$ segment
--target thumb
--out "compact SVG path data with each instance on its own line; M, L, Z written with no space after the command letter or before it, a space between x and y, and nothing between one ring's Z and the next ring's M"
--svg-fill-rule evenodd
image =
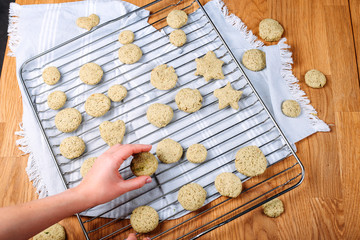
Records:
M147 176L141 176L121 182L121 186L124 192L126 192L134 190L142 187L147 183L151 183L152 181L151 177Z

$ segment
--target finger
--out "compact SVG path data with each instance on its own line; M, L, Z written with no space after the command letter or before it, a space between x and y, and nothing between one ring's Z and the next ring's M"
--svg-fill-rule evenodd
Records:
M113 152L112 151L112 156L118 161L117 164L121 166L122 162L132 155L138 153L142 152L146 152L150 151L152 147L151 145L137 144L124 144L126 145L122 145L118 148L114 148L117 150Z
M119 183L121 188L124 193L130 191L141 188L142 187L147 183L151 183L152 181L151 177L147 176L140 176L135 178L123 181L124 182Z
M137 240L135 233L130 233L128 236L127 240Z
M111 146L108 150L103 153L112 154L115 152L119 150L119 148L120 148L124 145L120 144L116 144L116 145Z

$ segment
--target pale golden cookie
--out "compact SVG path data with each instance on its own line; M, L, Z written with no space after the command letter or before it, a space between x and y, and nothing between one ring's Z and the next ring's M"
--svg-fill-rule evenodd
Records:
M174 163L180 160L181 157L183 153L183 149L181 145L177 142L169 138L166 138L159 142L157 146L156 153L157 156L160 161L164 163Z
M95 85L101 81L103 75L103 71L101 67L95 63L85 63L80 69L79 74L80 80L86 84L93 85Z
M127 44L119 48L118 55L120 61L125 64L131 64L135 63L140 60L140 59L142 56L142 52L140 48L137 45L133 44Z
M167 19L167 24L172 28L176 29L180 28L186 24L188 19L187 13L181 10L173 10L168 14Z
M119 84L118 84L111 86L108 91L108 96L112 101L117 102L118 102L124 99L127 95L127 89L123 86Z
M243 92L241 91L234 90L231 85L229 81L226 86L222 88L214 90L214 95L219 101L219 109L222 109L230 105L233 109L239 109L238 101L239 101L241 97Z
M183 111L188 113L192 113L198 111L202 106L202 101L203 99L199 91L200 90L195 89L186 88L182 89L177 93L175 97L175 101L179 109Z
M52 66L45 68L42 74L42 77L45 83L49 85L53 85L57 83L60 79L61 76L59 71L56 67Z
M126 45L124 44L129 44L133 42L135 37L134 33L130 30L126 30L122 31L119 35L118 39L121 44Z
M84 141L80 138L76 136L73 136L63 139L60 145L60 152L65 158L72 159L76 158L80 156L84 153L85 149L85 145Z
M202 207L206 199L207 192L205 190L202 186L196 183L190 183L181 187L178 193L178 200L180 204L181 204L183 208L189 211L195 211Z
M266 66L266 57L265 52L262 51L257 49L250 49L252 50L247 50L243 55L242 62L246 68L252 71L258 71L263 70Z
M206 55L202 58L197 58L195 59L196 63L196 69L195 76L202 75L206 81L208 81L214 79L224 79L225 77L222 70L222 66L224 63L222 60L218 59L213 51L210 51L206 53Z
M299 103L294 100L287 100L282 102L281 109L284 115L294 118L299 116L301 113L301 108L299 104Z
M122 120L118 120L114 122L112 122L106 121L101 123L99 127L101 138L110 146L112 146L116 144L120 144L122 141L125 133L126 127L125 129L125 124Z
M35 240L64 240L66 239L66 235L64 227L57 223L47 228L33 237L32 239Z
M150 176L155 173L158 167L158 162L155 156L149 152L144 152L136 154L135 154L131 162L130 166L131 170L135 176L143 176L145 175Z
M47 103L50 109L57 110L61 108L65 105L67 98L65 93L61 91L55 91L51 93L50 93L47 98Z
M273 19L267 18L269 19L264 19L260 22L259 27L259 33L260 37L266 41L271 41L269 42L281 40L280 39L284 31L284 29L280 24L279 22Z
M231 197L234 198L238 196L241 193L242 189L242 184L241 179L234 174L229 172L225 172L218 175L215 180L215 186L218 192L223 196Z
M175 72L174 68L171 66L167 67L165 63L154 68L151 72L151 76L150 83L156 88L160 90L168 90L176 86L176 85L178 78L177 74Z
M201 144L193 144L187 149L186 156L188 160L189 161L193 163L201 163L205 161L207 156L207 149Z
M155 104L150 105L146 113L147 118L150 123L155 126L159 128L165 127L165 126L169 124L173 117L173 110L170 106L163 104L157 103L153 103Z
M242 148L236 153L235 162L235 166L238 171L243 175L251 177L256 176L261 174L265 171L267 166L267 162L266 158L261 150L256 146L248 146Z
M313 70L309 70L305 75L305 83L309 86L313 88L323 88L326 83L326 79L325 75L321 72L315 69L311 69Z
M147 233L152 231L157 227L159 222L159 218L158 214L155 209L149 206L140 206L133 210L133 211L130 217L130 222L132 227L136 232L141 233Z
M89 31L90 30L94 27L98 25L100 21L99 17L95 14L91 14L90 16L86 17L79 17L76 22L77 26L81 28L85 29Z
M87 98L87 99L85 103L85 109L86 113L93 117L100 117L106 114L109 110L111 105L111 101L110 100L106 95L100 93L96 93L91 95Z
M66 133L75 131L80 125L82 121L82 116L80 112L76 109L72 108L67 108L58 112L55 117L55 125L57 129L61 131Z
M169 40L174 46L179 47L183 46L186 43L187 39L186 35L184 31L180 29L179 29L172 31L169 36Z
M80 170L80 173L82 177L85 177L92 167L95 162L95 160L98 158L96 157L93 157L86 159L83 163Z
M263 206L262 205L264 214L268 216L269 217L275 218L280 216L284 211L284 205L282 201L280 199L276 198L266 203Z

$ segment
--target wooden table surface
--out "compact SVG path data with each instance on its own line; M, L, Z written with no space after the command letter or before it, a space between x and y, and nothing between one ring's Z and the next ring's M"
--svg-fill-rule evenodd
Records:
M239 16L254 33L258 35L258 23L264 18L275 18L285 27L285 36L292 48L294 61L293 72L300 81L300 85L309 97L313 106L317 109L319 117L331 125L331 132L315 134L297 144L298 154L306 169L306 176L302 185L281 197L285 204L286 211L280 218L272 219L266 217L257 209L204 236L202 239L360 239L359 223L360 219L359 203L360 199L360 93L359 88L360 54L360 0L306 0L302 1L288 0L226 0L225 2L231 12ZM0 206L7 206L37 199L37 195L25 172L27 159L15 144L17 138L13 132L19 130L19 124L22 120L22 101L16 79L15 66L15 58L5 56L0 83L0 177ZM304 82L304 74L311 68L317 68L326 75L328 81L324 89L310 89ZM68 239L83 239L83 234L75 217L70 217L61 222L67 229ZM63 0L16 0L21 4L64 2ZM144 4L141 0L133 0L129 2L139 5Z

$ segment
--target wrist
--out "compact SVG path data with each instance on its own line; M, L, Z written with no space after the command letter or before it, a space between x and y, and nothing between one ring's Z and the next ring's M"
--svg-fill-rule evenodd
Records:
M69 193L74 201L75 206L79 206L78 209L81 209L77 211L80 212L97 205L97 203L96 202L92 200L91 196L79 185L79 186L69 189Z

